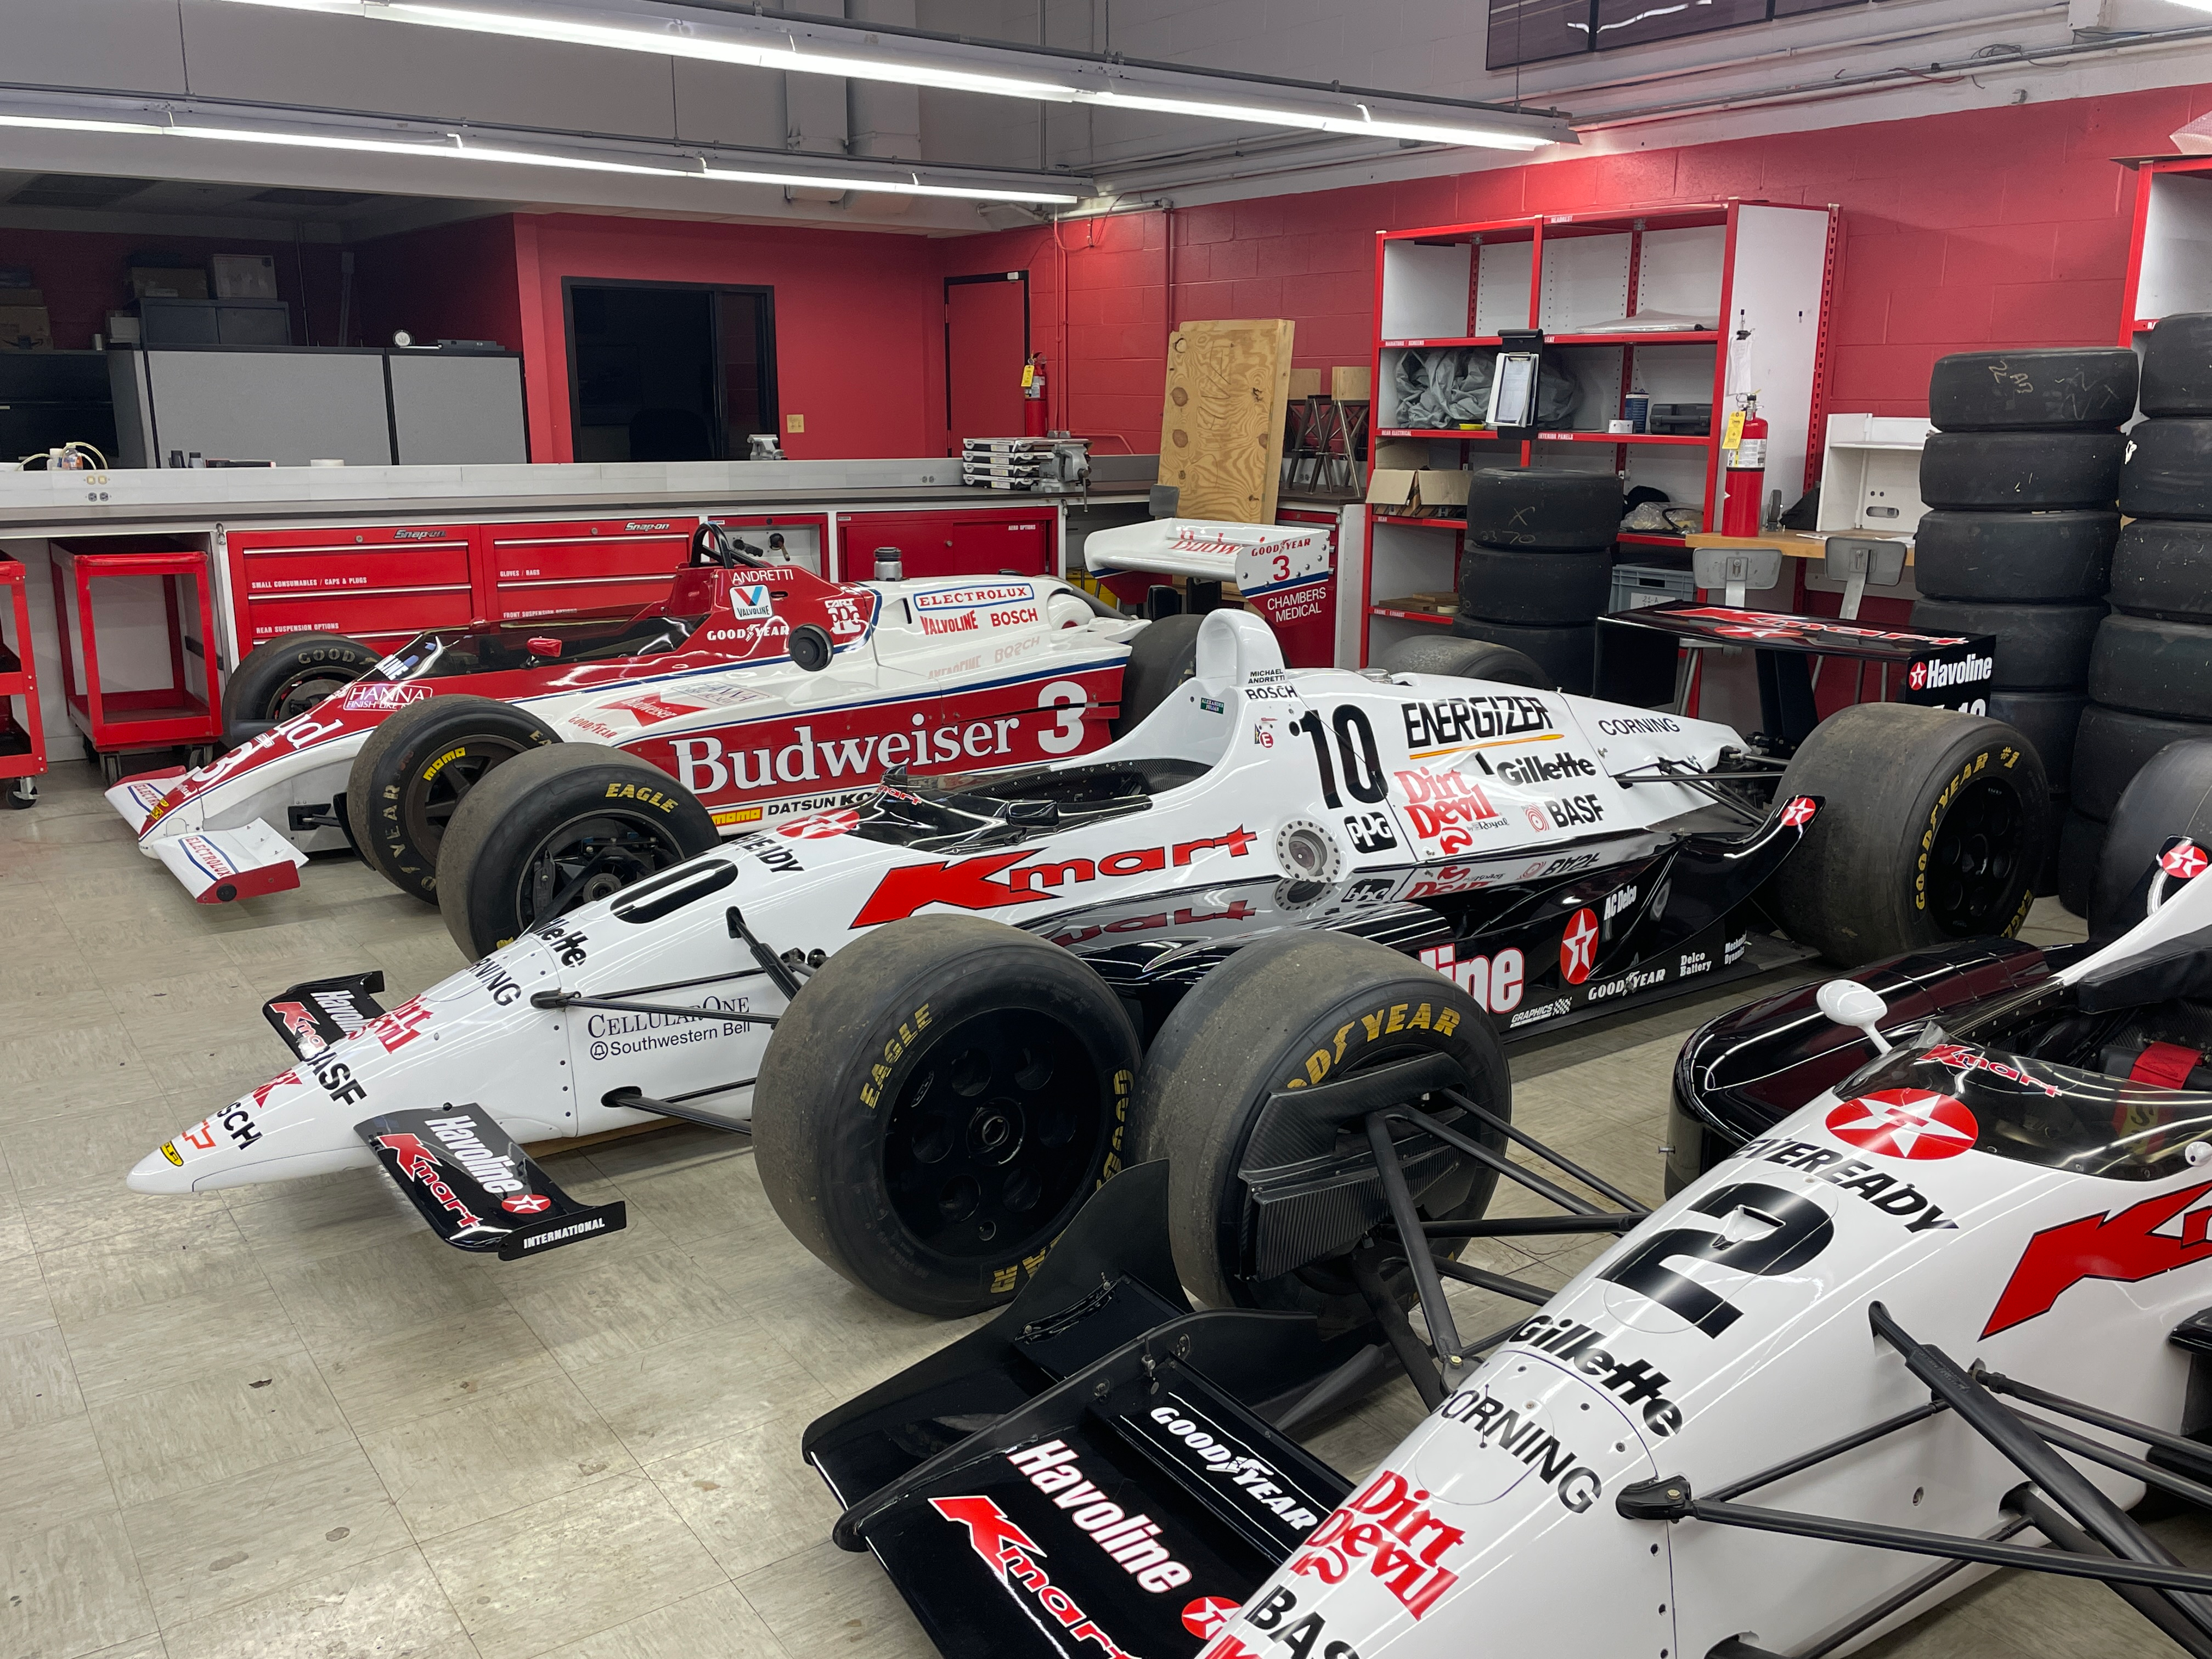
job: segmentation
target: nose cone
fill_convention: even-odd
[[[125,1185],[131,1192],[151,1194],[185,1194],[192,1191],[189,1177],[176,1159],[176,1154],[165,1147],[148,1153],[127,1174]]]

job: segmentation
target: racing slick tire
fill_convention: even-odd
[[[1405,640],[1385,650],[1376,665],[1387,672],[1425,674],[1481,680],[1541,690],[1553,690],[1553,684],[1537,664],[1516,649],[1481,641],[1430,635]]]
[[[348,780],[347,812],[353,838],[366,861],[403,892],[435,906],[439,848],[447,823],[461,800],[491,769],[530,750],[560,742],[559,735],[538,717],[514,705],[481,696],[458,695],[427,697],[392,714],[374,728],[352,763]]]
[[[2082,693],[2072,691],[2013,691],[1993,694],[1987,699],[1990,717],[2007,722],[2028,739],[2044,766],[2048,784],[2054,792],[2068,790],[2080,717],[2088,701]]]
[[[2094,599],[2103,596],[2121,520],[2116,511],[2069,510],[2044,513],[1929,512],[1915,528],[1913,582],[1921,597],[1941,599],[2047,603]]]
[[[2212,312],[2166,315],[2143,343],[2139,401],[2143,415],[2151,417],[2212,416]]]
[[[471,789],[454,811],[439,850],[434,896],[450,934],[468,961],[477,961],[539,921],[611,894],[716,847],[720,834],[706,808],[674,779],[641,759],[601,744],[558,743],[517,756]]]
[[[1993,635],[1997,641],[1992,678],[1986,684],[1990,691],[2005,691],[2079,689],[2087,677],[2092,647],[2107,611],[2102,601],[2062,605],[2032,605],[1923,599],[1913,604],[1911,626],[1919,631],[1952,635]]]
[[[1590,694],[1594,672],[1595,623],[1574,626],[1539,626],[1489,622],[1462,617],[1455,617],[1451,626],[1451,635],[1505,647],[1534,662],[1548,681],[1547,688],[1584,696]]]
[[[2120,512],[2132,519],[2212,520],[2212,418],[2163,417],[2142,421],[2126,434],[2126,461],[2119,474],[2118,495]]]
[[[2084,918],[2088,915],[2107,824],[2085,816],[2069,806],[2056,838],[2058,870],[2057,896],[2063,908]]]
[[[1929,391],[1931,424],[1942,433],[2024,430],[2111,432],[2134,415],[2140,371],[2135,351],[2121,348],[2073,348],[1949,354],[1936,361]]]
[[[2050,793],[2039,757],[2017,731],[2000,721],[1941,708],[1883,703],[1848,706],[1817,726],[1787,765],[1776,800],[1804,794],[1824,799],[1801,845],[1785,860],[1761,896],[1790,936],[1845,968],[1952,940],[2018,931],[2033,900],[2030,887],[2044,860]]]
[[[2128,901],[2168,839],[2185,835],[2203,844],[2212,842],[2212,739],[2174,742],[2160,750],[2133,777],[2113,809],[2094,865],[2094,878],[2085,914],[2092,943],[2108,943],[2142,919],[2141,913],[2128,915]]]
[[[256,734],[252,730],[234,737],[242,727],[267,728],[304,711],[334,691],[368,674],[382,659],[380,653],[360,641],[327,632],[300,631],[267,641],[250,651],[230,674],[220,700],[223,730],[232,748]]]
[[[1110,729],[1116,740],[1132,732],[1194,672],[1198,635],[1203,616],[1177,613],[1152,622],[1136,634],[1123,670],[1119,710]]]
[[[1304,931],[1279,934],[1239,951],[1185,996],[1157,1035],[1139,1075],[1132,1162],[1164,1157],[1170,1164],[1170,1231],[1179,1277],[1196,1297],[1208,1304],[1314,1312],[1327,1334],[1369,1323],[1374,1316],[1354,1280],[1352,1255],[1375,1235],[1356,1188],[1291,1200],[1262,1228],[1246,1187],[1245,1167],[1306,1153],[1312,1132],[1255,1156],[1254,1133],[1276,1096],[1429,1053],[1446,1054],[1460,1072],[1459,1091],[1499,1119],[1510,1118],[1511,1080],[1495,1029],[1479,1005],[1455,984],[1387,946],[1342,933]],[[1495,1189],[1495,1172],[1400,1125],[1395,1125],[1417,1206],[1426,1220],[1472,1219],[1482,1215]],[[1502,1153],[1505,1137],[1444,1100],[1428,1098],[1420,1109]],[[1360,1123],[1340,1126],[1323,1157],[1372,1169]],[[1382,1278],[1401,1306],[1413,1299],[1412,1273],[1401,1255]],[[1437,1239],[1429,1247],[1440,1260],[1456,1257],[1464,1241]],[[1428,1146],[1417,1163],[1410,1149]]]
[[[1469,540],[1491,548],[1534,551],[1590,551],[1610,548],[1617,539],[1624,512],[1622,487],[1616,474],[1585,472],[1557,468],[1476,468],[1469,476],[1466,532]]]
[[[915,1313],[955,1318],[1007,1302],[1091,1193],[1122,1167],[1127,1111],[1140,1051],[1136,1033],[1115,995],[1080,958],[1034,935],[981,917],[936,915],[893,921],[833,957],[804,984],[773,1032],[755,1083],[752,1132],[762,1187],[788,1229],[819,1259],[856,1285]]]
[[[1932,433],[1923,449],[1920,468],[1920,495],[1930,509],[2026,512],[2060,508],[2109,508],[2118,491],[2122,456],[2128,441],[2118,433],[2024,432]]]
[[[2122,529],[2113,552],[2107,601],[2126,614],[2175,622],[2212,623],[2212,525],[2136,519]]]
[[[1462,556],[1459,586],[1461,615],[1487,621],[1541,625],[1585,624],[1607,608],[1612,577],[1612,556],[1608,550],[1568,552],[1534,552],[1475,547],[1468,548]]]
[[[2212,714],[2212,626],[2124,616],[2108,617],[2096,633],[2087,676],[2089,693],[2100,705],[2171,718],[2201,719]]]
[[[2130,783],[2154,757],[2171,743],[2212,736],[2212,726],[2198,721],[2164,718],[2108,708],[2094,702],[2086,706],[2078,727],[2072,781],[2075,810],[2100,822],[2109,822]]]

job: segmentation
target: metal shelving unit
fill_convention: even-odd
[[[1768,421],[1767,485],[1791,499],[1818,474],[1820,392],[1839,217],[1837,208],[1734,200],[1621,213],[1576,213],[1377,234],[1373,437],[1428,442],[1432,467],[1538,465],[1609,471],[1703,510],[1708,527],[1718,523],[1725,415],[1751,392]],[[1401,426],[1397,371],[1407,351],[1495,347],[1504,328],[1542,328],[1548,356],[1580,388],[1572,427],[1509,442],[1484,428]],[[1391,605],[1398,595],[1455,587],[1463,526],[1455,520],[1370,515],[1361,606],[1367,623],[1362,659],[1413,629],[1449,621]],[[1706,434],[1607,433],[1639,382],[1655,404],[1710,404],[1714,412]],[[1601,326],[1656,313],[1712,320],[1712,325],[1636,331]],[[1625,533],[1622,544],[1682,550],[1681,536]]]

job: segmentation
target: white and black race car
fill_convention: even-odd
[[[1504,1056],[1479,1007],[1369,942],[1333,934],[1282,935],[1243,951],[1182,1002],[1144,1063],[1131,1132],[1146,1161],[1102,1188],[999,1317],[813,1424],[803,1448],[844,1504],[835,1540],[877,1557],[943,1653],[1022,1659],[1457,1659],[1465,1655],[1805,1659],[1852,1652],[2002,1566],[2100,1581],[2167,1638],[2114,1637],[2100,1652],[2212,1654],[2212,1573],[2191,1570],[2127,1512],[2150,1490],[2212,1506],[2212,1079],[2175,1067],[2117,1073],[2100,1058],[2103,1028],[2151,1002],[2212,996],[2212,882],[2168,872],[2164,904],[2128,933],[1960,1025],[1874,1039],[1859,1064],[1652,1210],[1515,1128]],[[1349,1479],[1299,1443],[1393,1372],[1410,1377],[1426,1412],[1376,1468]],[[1459,1261],[1465,1242],[1580,1236],[1606,1244],[1556,1291]],[[1833,981],[1821,1000],[1850,1042],[1888,1018],[1866,987]],[[1442,1294],[1453,1279],[1526,1304],[1485,1332]],[[1304,1063],[1343,1033],[1344,1061],[1316,1082]],[[1546,1201],[1492,1206],[1501,1176]],[[1419,1003],[1435,1017],[1388,1033],[1393,1011]]]
[[[269,1006],[301,1062],[151,1152],[129,1175],[136,1191],[191,1193],[383,1162],[451,1243],[517,1255],[619,1224],[571,1212],[518,1146],[672,1116],[752,1132],[776,1206],[813,1250],[857,1281],[908,1307],[952,1315],[1006,1300],[1099,1181],[1122,1166],[1130,1088],[1140,1057],[1192,991],[1253,944],[1285,933],[1340,933],[1381,943],[1516,1037],[1750,969],[1772,926],[1843,962],[2017,926],[2040,850],[2043,772],[2032,750],[2003,724],[1930,708],[1869,705],[1832,719],[1784,766],[1744,752],[1729,727],[1546,691],[1525,658],[1477,641],[1434,641],[1401,672],[1285,671],[1273,635],[1247,613],[1216,611],[1198,629],[1194,672],[1134,730],[1100,752],[1018,774],[923,783],[895,770],[864,804],[756,831],[531,931],[387,1013],[358,980],[298,986]],[[1413,997],[1342,1027],[1303,1060],[1310,1084],[1325,1083],[1361,1042],[1443,1021],[1445,1004]]]

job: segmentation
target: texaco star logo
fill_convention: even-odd
[[[1808,822],[1814,815],[1817,810],[1816,805],[1810,798],[1801,796],[1794,799],[1785,806],[1780,817],[1780,822],[1783,825],[1794,827]]]
[[[1970,1109],[1956,1097],[1921,1090],[1899,1088],[1881,1091],[1841,1103],[1829,1113],[1825,1121],[1828,1132],[1850,1145],[1877,1154],[1911,1160],[1949,1158],[1972,1148],[1978,1127]]]
[[[1582,984],[1592,972],[1600,930],[1596,912],[1586,907],[1575,913],[1564,933],[1560,946],[1559,960],[1562,976],[1571,986]]]
[[[1929,677],[1929,667],[1927,663],[1923,660],[1913,662],[1908,672],[1907,679],[1910,688],[1915,690],[1925,690]]]
[[[2191,880],[2206,870],[2208,863],[2207,854],[2192,842],[2184,840],[2160,855],[2159,865],[2166,874],[2179,880]]]
[[[817,839],[832,837],[849,833],[858,826],[859,814],[856,810],[848,809],[840,811],[815,815],[796,820],[780,828],[778,833],[785,837],[801,839]]]
[[[1201,1596],[1188,1602],[1182,1611],[1182,1620],[1187,1630],[1201,1639],[1210,1638],[1231,1620],[1241,1609],[1238,1602],[1218,1596]]]
[[[501,1200],[502,1208],[512,1213],[533,1216],[551,1208],[551,1200],[546,1196],[532,1194],[526,1194],[507,1198]]]

